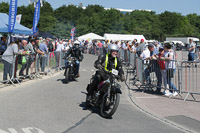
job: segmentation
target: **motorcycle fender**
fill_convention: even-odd
[[[113,92],[116,93],[122,94],[122,90],[121,92],[120,88],[116,88],[118,87],[114,88],[113,87]]]

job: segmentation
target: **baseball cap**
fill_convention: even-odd
[[[160,46],[162,47],[159,47],[159,51],[162,50],[164,50],[164,47]]]
[[[141,41],[144,41],[144,39],[141,39]]]
[[[148,47],[154,47],[154,45],[153,44],[149,44]]]

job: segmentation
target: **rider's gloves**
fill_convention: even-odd
[[[104,67],[100,64],[99,64],[95,67],[98,67],[96,68],[102,70],[103,68]]]

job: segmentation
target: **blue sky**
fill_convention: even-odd
[[[154,11],[158,14],[159,14],[165,11],[176,12],[180,13],[183,15],[185,15],[193,13],[200,15],[200,0],[45,0],[47,1],[51,4],[53,8],[57,8],[63,5],[73,4],[77,5],[80,3],[84,4],[82,5],[84,6],[97,4],[98,5],[109,8],[114,8],[133,9],[148,9]],[[19,6],[24,5],[26,5],[25,6],[29,4],[29,0],[18,0],[18,4]],[[8,2],[11,0],[0,0],[0,2],[5,1],[3,2]]]

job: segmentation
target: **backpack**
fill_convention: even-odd
[[[49,51],[52,52],[53,50],[53,46],[52,42],[49,42],[48,47]]]

